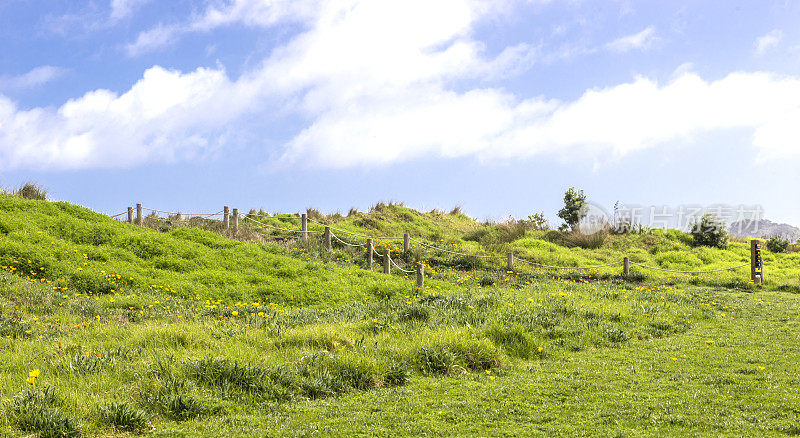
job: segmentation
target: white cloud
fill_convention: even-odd
[[[47,65],[36,67],[26,73],[16,76],[0,76],[0,90],[24,89],[35,88],[60,77],[64,72],[63,68]]]
[[[240,117],[245,109],[254,110],[253,99],[258,98],[250,90],[246,81],[231,82],[224,71],[212,69],[198,69],[190,73],[183,74],[154,66],[126,93],[119,95],[107,90],[92,91],[57,108],[20,109],[10,100],[0,95],[0,157],[4,168],[34,168],[38,169],[102,167],[124,167],[152,161],[170,161],[199,155],[214,149],[226,133],[228,123]]]
[[[352,0],[323,2],[303,22],[303,30],[277,49],[260,66],[233,79],[220,66],[182,73],[153,66],[124,94],[99,89],[57,107],[22,109],[0,95],[0,162],[4,168],[63,168],[114,167],[191,158],[228,145],[230,135],[255,129],[269,132],[269,123],[253,129],[253,119],[263,120],[280,111],[309,122],[279,150],[277,162],[329,167],[382,165],[426,157],[475,157],[485,160],[526,158],[543,154],[591,157],[619,156],[648,148],[677,146],[698,135],[733,129],[749,129],[762,159],[783,159],[800,156],[800,78],[762,73],[737,73],[709,82],[684,67],[664,84],[645,77],[607,88],[589,90],[572,102],[518,95],[490,85],[485,81],[524,70],[537,59],[537,49],[524,44],[508,47],[491,57],[473,34],[474,25],[497,12],[497,4],[465,0],[408,0],[394,4]],[[304,9],[234,9],[230,7],[197,16],[196,23],[228,23],[250,19],[260,25],[298,19]]]
[[[313,160],[316,165],[340,167],[389,163],[427,156],[451,157],[476,156],[486,160],[524,158],[545,154],[569,156],[580,150],[583,157],[621,156],[639,150],[683,143],[700,134],[738,128],[750,128],[753,133],[752,142],[764,160],[800,157],[800,78],[775,76],[763,73],[736,73],[711,83],[694,74],[687,73],[664,85],[645,78],[613,87],[588,91],[574,102],[560,102],[538,98],[522,100],[497,90],[474,90],[464,94],[446,93],[420,89],[413,95],[397,95],[392,99],[380,98],[366,104],[324,111],[312,125],[292,140],[284,160]]]
[[[651,26],[637,33],[619,38],[605,45],[609,50],[622,53],[634,50],[645,50],[651,47],[656,39],[654,27]]]
[[[783,32],[777,29],[773,30],[765,35],[758,38],[755,43],[755,49],[757,54],[762,54],[766,52],[771,49],[775,48],[780,42],[783,36]]]
[[[155,49],[164,47],[174,42],[181,30],[179,26],[170,26],[160,25],[138,34],[136,41],[125,46],[129,56],[137,56]]]
[[[275,25],[279,22],[311,20],[319,14],[319,10],[322,5],[319,1],[307,0],[269,1],[261,0],[232,0],[227,2],[209,5],[202,13],[194,15],[188,22],[165,25],[161,24],[151,29],[139,33],[135,42],[131,43],[126,46],[127,51],[130,56],[136,56],[151,51],[157,50],[176,42],[185,34],[195,32],[206,32],[217,28],[234,24],[241,24],[253,27],[263,27]],[[338,4],[343,10],[352,4],[342,0]],[[136,3],[149,0],[116,0],[124,3],[129,2]]]
[[[151,0],[111,0],[111,4],[110,21],[115,22],[121,20],[130,16],[138,8]]]

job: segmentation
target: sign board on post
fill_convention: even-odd
[[[751,241],[751,281],[755,284],[763,284],[763,262],[761,252],[761,245],[760,241],[755,239]]]

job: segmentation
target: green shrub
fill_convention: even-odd
[[[690,233],[692,236],[694,246],[706,246],[726,249],[728,242],[728,234],[726,230],[725,223],[719,220],[716,216],[709,214],[705,214],[693,224]]]
[[[765,246],[770,252],[777,253],[782,253],[786,251],[790,243],[790,241],[779,236],[773,236],[767,239]]]

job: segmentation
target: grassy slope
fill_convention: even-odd
[[[75,206],[0,198],[0,256],[17,268],[0,272],[0,361],[0,394],[5,401],[26,388],[26,372],[40,368],[39,385],[52,386],[63,401],[62,410],[81,423],[84,434],[108,434],[112,429],[97,422],[97,410],[114,398],[149,412],[149,427],[160,433],[256,435],[358,434],[414,434],[465,435],[552,433],[692,434],[696,432],[763,435],[798,432],[798,384],[791,352],[799,333],[798,296],[772,292],[753,295],[678,284],[671,287],[640,287],[620,281],[558,281],[523,273],[507,275],[500,287],[481,287],[470,277],[441,269],[427,291],[413,296],[404,278],[372,274],[351,266],[346,252],[334,256],[231,241],[199,230],[178,230],[165,233],[123,225]],[[152,393],[196,399],[207,411],[195,419],[180,420],[147,400]],[[234,371],[199,369],[208,356],[253,367],[237,378]],[[19,434],[14,416],[4,408],[1,428]],[[589,259],[592,253],[555,247],[531,255],[565,251]],[[465,226],[441,234],[447,241],[470,229]],[[177,260],[193,269],[165,269],[168,260]],[[399,368],[410,379],[402,385],[391,378]],[[104,272],[120,275],[113,286]],[[209,284],[199,279],[222,279]],[[523,248],[530,237],[516,243]]]
[[[466,216],[435,212],[422,213],[399,205],[379,207],[368,213],[360,213],[343,218],[328,220],[336,227],[362,234],[386,236],[401,236],[405,232],[416,238],[422,238],[448,249],[479,254],[500,254],[514,252],[515,256],[537,263],[558,266],[587,266],[619,262],[626,256],[633,262],[664,269],[677,270],[714,270],[749,263],[750,253],[749,243],[733,240],[726,249],[691,246],[691,236],[675,230],[656,230],[648,234],[611,235],[600,249],[570,248],[545,240],[546,231],[529,231],[521,238],[509,243],[498,243],[496,239],[483,239],[478,242],[463,239],[471,232],[485,228],[489,237],[497,236],[492,227],[480,224]],[[749,283],[749,266],[733,271],[704,274],[683,274],[665,273],[633,266],[630,271],[643,274],[657,284],[664,283],[676,284],[687,283],[746,288]],[[800,292],[800,252],[775,254],[765,250],[763,254],[767,287]],[[504,262],[487,262],[473,259],[471,263],[480,269],[499,269]],[[618,266],[587,272],[592,275],[616,274],[622,269]],[[544,272],[518,262],[517,266],[521,272]],[[432,263],[436,264],[436,258],[454,259],[425,251],[427,257],[433,258]],[[363,239],[338,233],[343,238],[352,242],[363,242]],[[299,220],[295,218],[281,222],[286,226],[299,224]],[[278,219],[265,219],[270,224],[281,224]],[[391,248],[398,248],[398,242],[386,242]],[[452,260],[444,260],[442,264],[452,264]],[[322,229],[313,223],[311,229]],[[282,233],[272,230],[272,236]]]
[[[190,228],[180,228],[164,234],[151,229],[126,225],[85,209],[61,202],[27,201],[0,194],[0,265],[13,267],[20,273],[49,281],[52,286],[101,293],[123,290],[162,289],[172,292],[179,297],[230,301],[235,300],[289,302],[308,304],[348,301],[379,293],[398,293],[408,290],[408,282],[398,278],[371,273],[345,264],[325,264],[301,252],[292,257],[281,246],[239,242],[212,233]]]

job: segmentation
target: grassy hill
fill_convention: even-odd
[[[190,436],[377,435],[528,435],[532,434],[673,435],[680,434],[779,435],[800,433],[799,392],[792,353],[800,330],[799,296],[774,289],[795,284],[779,282],[778,266],[797,269],[796,254],[765,255],[770,284],[758,289],[746,283],[747,270],[727,278],[659,275],[620,277],[618,267],[578,275],[523,267],[507,273],[503,261],[438,253],[418,246],[406,256],[394,253],[402,267],[421,259],[427,266],[426,288],[418,291],[402,272],[386,275],[366,270],[361,248],[339,247],[329,253],[314,240],[307,246],[286,239],[291,233],[258,226],[241,230],[242,242],[214,232],[220,224],[211,222],[192,228],[158,224],[159,230],[120,223],[78,206],[0,196],[0,396],[3,400],[0,430],[10,435],[103,436],[131,433]],[[401,234],[407,232],[441,246],[485,255],[512,251],[520,257],[555,265],[580,265],[620,259],[623,253],[654,266],[686,267],[721,266],[742,260],[746,244],[734,243],[727,251],[691,248],[680,233],[612,236],[597,250],[570,247],[558,237],[537,230],[515,234],[453,213],[419,213],[394,204],[346,217],[318,217],[319,221],[362,234]],[[295,218],[258,215],[258,222],[288,228],[299,224]],[[379,245],[397,249],[399,242],[381,241]]]

